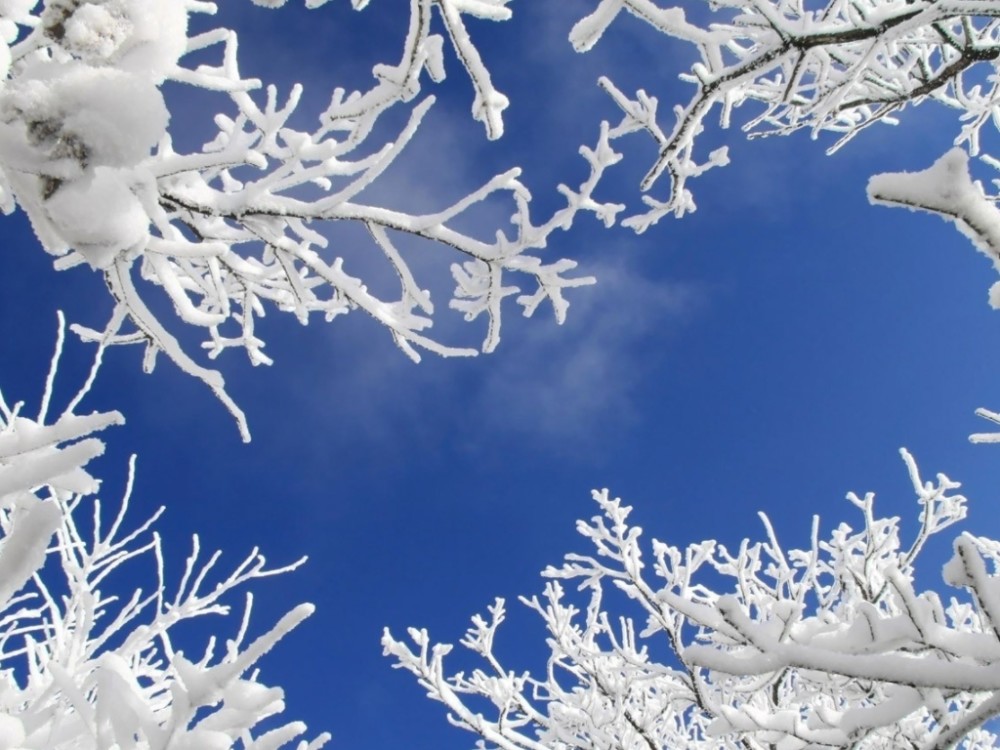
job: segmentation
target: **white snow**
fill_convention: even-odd
[[[149,218],[139,199],[129,187],[130,173],[125,170],[117,170],[103,167],[95,170],[92,174],[63,185],[44,203],[47,217],[58,234],[88,261],[92,267],[100,269],[107,268],[121,252],[142,250],[149,236]]]
[[[64,0],[59,3],[49,3],[49,7],[61,5],[65,6],[59,13],[59,30],[55,35],[61,48],[74,57],[92,65],[112,65],[122,70],[139,74],[156,83],[162,82],[176,67],[187,46],[188,11],[184,2],[152,2],[145,0],[100,0],[78,3],[72,0]],[[63,13],[68,11],[69,15],[63,18]]]
[[[968,164],[969,158],[964,149],[954,148],[944,154],[927,169],[917,172],[886,173],[873,176],[868,183],[868,196],[872,203],[903,206],[911,210],[935,213],[952,222],[982,252],[993,261],[994,267],[1000,270],[1000,210],[984,194],[982,189],[971,177]],[[992,306],[998,307],[1000,296],[996,289],[991,289],[989,299]]]
[[[58,177],[72,178],[89,166],[132,166],[144,159],[166,131],[169,115],[161,93],[147,77],[111,68],[96,68],[78,63],[46,63],[31,65],[15,80],[7,84],[0,95],[0,119],[3,123],[0,158],[15,167]]]

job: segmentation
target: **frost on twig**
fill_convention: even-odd
[[[149,283],[165,292],[181,321],[206,331],[205,352],[212,359],[230,347],[244,350],[254,365],[270,363],[254,324],[269,308],[291,313],[304,323],[316,314],[328,320],[359,309],[383,325],[406,356],[419,361],[422,349],[446,356],[471,356],[477,349],[443,343],[428,334],[436,307],[415,276],[398,241],[414,237],[459,256],[453,267],[456,289],[450,304],[470,320],[485,316],[489,324],[480,349],[491,352],[499,342],[502,299],[513,295],[527,316],[547,299],[561,322],[568,306],[562,290],[594,281],[574,274],[575,262],[537,256],[554,230],[568,228],[579,211],[589,211],[610,224],[621,207],[597,202],[592,194],[605,168],[617,160],[605,129],[595,149],[582,149],[591,173],[577,189],[562,188],[567,204],[542,221],[531,215],[529,195],[516,168],[487,180],[470,195],[428,214],[414,214],[370,202],[367,191],[409,146],[435,99],[424,92],[425,80],[443,80],[445,36],[454,48],[473,86],[472,114],[492,139],[501,136],[506,97],[497,90],[465,24],[469,15],[500,22],[509,18],[508,0],[409,0],[409,27],[398,63],[375,65],[373,86],[362,92],[336,88],[313,130],[299,130],[292,123],[304,91],[300,85],[284,94],[240,74],[236,34],[223,28],[189,34],[189,16],[215,13],[216,4],[199,0],[50,0],[0,5],[0,200],[5,213],[22,207],[59,270],[86,263],[103,274],[117,306],[113,325],[99,335],[109,343],[139,343],[148,347],[147,368],[159,352],[210,387],[236,417],[245,440],[250,438],[243,415],[226,393],[224,379],[182,349],[171,326],[151,313]],[[166,81],[197,86],[219,95],[214,137],[198,152],[176,151],[161,87]],[[373,253],[394,271],[399,281],[397,296],[376,294],[321,231],[325,222],[350,222],[367,228]],[[477,202],[507,199],[513,207],[513,231],[466,232],[457,228],[460,218]],[[384,114],[403,108],[408,114],[398,132],[387,141]],[[284,0],[255,0],[258,5],[278,8]],[[216,64],[198,61],[218,49]],[[309,8],[326,4],[323,0],[306,0]]]
[[[462,642],[483,664],[473,670],[450,675],[443,664],[452,646],[433,644],[425,630],[410,629],[408,643],[385,633],[382,645],[397,667],[413,673],[431,698],[446,705],[451,723],[479,735],[483,746],[515,750],[592,747],[649,750],[672,748],[904,748],[997,748],[997,737],[983,726],[1000,711],[1000,542],[964,534],[955,541],[953,557],[943,571],[947,583],[965,592],[951,597],[914,589],[915,565],[928,539],[966,517],[966,498],[955,492],[960,485],[941,473],[932,481],[923,480],[911,455],[902,453],[919,506],[919,531],[905,543],[898,519],[877,516],[872,494],[847,496],[862,517],[858,529],[843,523],[822,539],[816,519],[808,545],[798,549],[784,547],[764,515],[765,539],[731,550],[712,540],[680,547],[654,540],[643,546],[640,528],[630,523],[631,509],[604,491],[593,493],[600,514],[577,525],[592,552],[567,555],[562,566],[547,568],[544,595],[521,600],[543,620],[549,654],[546,669],[533,673],[510,667],[498,657],[493,644],[506,613],[502,599],[476,618]],[[563,588],[564,582],[586,593],[584,603]]]
[[[291,748],[317,750],[329,739],[325,734],[310,742],[301,739],[307,728],[300,722],[258,724],[284,711],[282,689],[264,686],[253,669],[259,658],[312,611],[311,605],[301,605],[284,616],[269,631],[253,639],[248,637],[251,599],[248,594],[242,622],[220,649],[212,638],[203,654],[184,655],[171,640],[179,622],[228,613],[231,591],[255,580],[292,570],[301,563],[270,569],[256,549],[227,575],[214,572],[220,554],[201,559],[197,537],[176,591],[169,591],[164,580],[165,556],[159,535],[149,530],[162,511],[130,530],[125,524],[135,463],[130,464],[128,485],[119,509],[107,518],[100,500],[93,498],[100,485],[84,466],[105,450],[96,432],[123,421],[117,412],[80,415],[74,411],[94,380],[103,346],[81,390],[55,420],[47,419],[64,332],[62,328],[38,415],[28,417],[21,402],[10,407],[0,395],[0,747],[21,750],[101,750],[107,748],[240,750]],[[153,585],[121,595],[120,571],[140,565],[148,561]]]
[[[697,60],[681,78],[695,89],[686,103],[659,115],[656,98],[641,91],[631,98],[605,79],[601,82],[625,116],[615,135],[636,131],[646,132],[655,142],[659,155],[641,183],[647,191],[666,177],[669,183],[666,199],[644,198],[648,210],[623,222],[641,232],[668,214],[682,215],[695,207],[687,186],[688,178],[727,161],[725,150],[715,151],[706,158],[696,156],[695,147],[709,117],[717,112],[722,128],[730,126],[734,109],[750,101],[759,105],[741,127],[751,137],[788,134],[806,128],[814,138],[825,132],[836,135],[833,152],[874,122],[892,124],[905,108],[931,99],[957,111],[963,124],[955,143],[965,144],[971,153],[979,153],[981,128],[995,122],[1000,93],[996,62],[1000,54],[1000,3],[995,0],[825,0],[817,4],[806,0],[714,0],[689,17],[681,6],[661,6],[652,0],[598,0],[595,10],[575,25],[569,38],[579,52],[592,48],[620,14],[628,12],[662,34],[692,48]]]

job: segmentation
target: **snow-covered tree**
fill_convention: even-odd
[[[126,520],[135,462],[129,466],[127,489],[117,511],[107,514],[95,495],[100,484],[84,466],[104,451],[104,443],[93,434],[123,420],[117,412],[77,415],[76,410],[91,384],[100,358],[84,385],[56,419],[48,418],[61,337],[40,409],[33,418],[26,415],[23,402],[9,406],[0,394],[0,747],[9,750],[77,750],[115,748],[138,750],[274,750],[284,747],[312,750],[326,743],[326,734],[311,742],[299,739],[307,731],[304,723],[276,721],[284,707],[282,689],[263,685],[253,667],[261,656],[313,611],[305,604],[290,611],[265,634],[248,639],[252,599],[248,593],[243,617],[221,648],[212,637],[202,653],[186,655],[171,638],[187,620],[229,613],[232,591],[252,581],[296,568],[301,562],[281,568],[269,568],[255,549],[227,575],[213,572],[220,554],[201,558],[197,536],[176,590],[169,590],[164,579],[169,557],[152,527],[160,513],[131,527]],[[121,573],[146,563],[149,587],[124,590],[135,577]]]
[[[953,147],[924,172],[875,175],[867,186],[871,202],[933,213],[953,223],[1000,269],[1000,178],[988,188],[971,176],[970,157],[978,157],[991,174],[1000,168],[1000,160],[990,153],[1000,119],[1000,2],[989,0],[720,0],[666,6],[650,0],[599,0],[593,11],[573,26],[569,40],[579,52],[591,50],[621,14],[630,14],[672,40],[693,49],[695,61],[680,77],[694,89],[687,101],[661,114],[657,98],[641,90],[632,95],[620,90],[608,76],[599,81],[624,115],[611,132],[611,141],[633,132],[645,133],[654,143],[658,154],[642,181],[644,209],[625,218],[622,224],[642,233],[668,215],[680,217],[696,208],[689,181],[709,169],[729,163],[729,149],[723,146],[706,153],[699,139],[716,113],[723,130],[737,120],[749,138],[791,134],[804,129],[815,139],[828,135],[833,142],[826,151],[832,154],[873,124],[896,125],[906,109],[932,102],[955,111],[958,122]],[[1000,310],[1000,281],[989,291],[989,304]],[[999,432],[972,436],[976,442],[1000,442]],[[978,415],[1000,424],[1000,414],[981,408]],[[741,121],[733,113],[744,104],[751,111]]]
[[[957,110],[963,124],[955,140],[975,156],[981,150],[982,130],[995,120],[999,4],[990,0],[834,0],[814,6],[804,0],[727,0],[686,11],[645,0],[603,0],[573,28],[569,39],[580,52],[593,47],[621,13],[629,13],[696,50],[698,60],[683,77],[695,88],[688,102],[663,118],[652,95],[626,95],[607,77],[600,81],[624,115],[619,125],[601,125],[596,146],[581,149],[591,173],[576,189],[560,186],[567,205],[537,223],[517,169],[484,178],[480,189],[430,214],[414,215],[366,200],[367,190],[406,149],[435,98],[424,90],[445,77],[445,44],[452,45],[472,84],[472,113],[492,139],[501,136],[507,99],[496,87],[465,23],[467,15],[501,22],[510,17],[509,0],[409,0],[409,30],[398,62],[376,65],[372,87],[351,93],[331,82],[330,104],[310,131],[290,125],[303,94],[301,86],[283,94],[241,74],[235,33],[197,23],[217,8],[204,0],[5,0],[0,6],[0,209],[24,209],[59,270],[85,263],[102,273],[117,305],[104,332],[109,343],[138,343],[147,346],[146,369],[160,352],[211,387],[249,435],[242,412],[225,391],[224,378],[181,347],[170,326],[150,311],[150,284],[165,292],[181,321],[205,329],[208,357],[233,347],[245,350],[254,365],[269,362],[254,322],[269,306],[292,313],[301,321],[362,310],[386,327],[399,347],[415,360],[422,349],[446,355],[473,355],[475,348],[446,344],[428,335],[435,304],[408,264],[400,237],[418,238],[455,253],[453,309],[490,320],[481,349],[489,352],[498,344],[503,300],[512,295],[527,315],[548,299],[561,322],[567,310],[563,289],[593,282],[590,277],[573,277],[573,260],[544,261],[539,253],[555,229],[568,227],[582,209],[612,225],[623,206],[594,198],[601,175],[621,157],[611,148],[615,140],[638,130],[654,138],[659,154],[641,185],[647,191],[667,182],[665,197],[645,196],[646,209],[623,222],[641,232],[669,213],[681,216],[695,207],[688,181],[729,159],[726,147],[698,156],[697,139],[714,110],[728,126],[733,109],[748,101],[759,105],[742,127],[752,135],[834,132],[836,150],[871,123],[892,123],[904,108],[930,99]],[[969,211],[993,217],[995,203],[965,173],[963,212],[897,187],[913,180],[872,182],[872,200],[935,211],[958,221],[993,258],[997,222],[967,221]],[[170,83],[202,87],[220,95],[213,136],[195,153],[177,152],[163,86]],[[379,298],[322,233],[322,223],[347,221],[366,227],[372,251],[399,274],[399,297]],[[499,196],[508,198],[514,210],[512,235],[487,225],[470,234],[456,227],[472,205]],[[410,114],[399,132],[387,136],[384,113],[405,108]],[[254,0],[258,6],[280,7],[283,0]],[[306,0],[315,9],[327,0]]]
[[[594,281],[572,274],[576,262],[540,256],[554,230],[569,227],[580,211],[592,212],[609,226],[624,207],[595,197],[603,172],[621,158],[612,145],[621,137],[642,131],[653,139],[659,152],[641,187],[652,192],[665,182],[667,192],[622,223],[642,232],[668,214],[680,216],[695,208],[688,180],[729,161],[727,148],[697,153],[706,118],[717,109],[724,127],[739,104],[756,103],[743,127],[751,135],[834,132],[834,151],[872,123],[892,123],[904,108],[932,99],[957,111],[962,124],[955,141],[975,156],[996,116],[999,3],[990,0],[838,0],[817,4],[799,0],[725,0],[685,9],[642,0],[602,0],[573,27],[569,40],[581,52],[593,47],[621,13],[631,13],[663,34],[693,47],[698,61],[682,77],[694,87],[689,101],[664,118],[653,95],[624,93],[608,77],[599,80],[624,115],[616,126],[595,123],[596,145],[580,148],[591,174],[577,187],[558,186],[567,203],[545,219],[535,219],[518,169],[484,177],[480,189],[429,214],[414,215],[368,199],[369,189],[406,149],[435,99],[425,90],[445,77],[445,45],[452,46],[471,83],[472,114],[490,139],[501,137],[507,99],[495,86],[465,22],[468,16],[502,22],[510,17],[509,0],[409,0],[408,32],[398,61],[375,65],[370,89],[350,92],[330,81],[330,102],[312,130],[291,125],[304,90],[282,92],[241,75],[236,34],[202,22],[217,6],[203,0],[4,0],[0,5],[0,209],[24,209],[59,270],[86,263],[103,275],[117,306],[103,334],[109,343],[138,343],[147,346],[146,369],[160,352],[211,387],[249,435],[242,412],[226,393],[224,379],[179,345],[175,328],[150,311],[151,284],[165,292],[182,322],[205,329],[208,358],[230,348],[244,349],[253,365],[270,362],[254,323],[270,307],[291,312],[301,321],[362,310],[386,327],[403,352],[417,360],[422,349],[445,355],[473,355],[476,348],[451,345],[429,336],[435,304],[407,261],[409,237],[455,253],[453,307],[470,319],[489,318],[482,351],[498,345],[503,300],[512,295],[527,315],[548,300],[561,322],[568,306],[562,290]],[[872,200],[933,211],[954,219],[995,259],[996,207],[952,155],[948,164],[967,182],[961,211],[899,186],[915,180],[872,182]],[[165,84],[193,85],[219,94],[218,114],[202,149],[180,153],[163,91]],[[372,252],[399,275],[398,297],[380,298],[323,232],[323,222],[351,222],[366,228]],[[489,225],[463,232],[463,216],[475,203],[505,197],[514,209],[512,233]],[[387,133],[389,110],[409,112],[398,132]],[[255,0],[255,5],[276,8],[285,0]],[[315,9],[328,0],[306,0]]]
[[[966,516],[966,499],[954,491],[960,486],[943,474],[924,482],[911,455],[902,452],[918,502],[920,527],[910,543],[903,538],[898,518],[879,518],[872,494],[847,496],[861,514],[859,529],[843,523],[823,538],[816,518],[808,545],[800,549],[783,548],[764,514],[764,541],[743,541],[736,551],[710,540],[680,548],[654,539],[648,547],[641,543],[641,529],[629,523],[630,509],[605,491],[593,493],[601,514],[577,525],[592,551],[567,555],[562,566],[547,568],[544,595],[520,600],[540,617],[546,629],[547,665],[534,673],[504,663],[495,645],[506,608],[499,598],[486,616],[476,616],[461,642],[483,666],[449,676],[443,661],[453,647],[433,644],[426,630],[411,629],[409,644],[384,633],[383,646],[398,666],[413,673],[431,698],[445,704],[450,722],[479,736],[483,746],[514,750],[600,750],[862,748],[994,748],[998,738],[983,725],[1000,713],[1000,542],[965,533],[957,538],[943,577],[956,590],[951,598],[915,588],[915,566],[927,540]],[[563,589],[562,581],[590,594],[585,603]]]
[[[488,138],[500,137],[507,99],[496,89],[464,22],[467,15],[501,22],[509,17],[508,0],[410,0],[407,35],[398,62],[376,65],[370,89],[350,92],[331,82],[329,104],[312,130],[298,130],[289,123],[304,93],[300,85],[283,94],[241,74],[235,33],[222,27],[193,31],[196,20],[217,10],[215,4],[201,0],[2,0],[0,10],[0,208],[7,213],[22,208],[60,271],[84,263],[101,272],[117,306],[105,331],[83,333],[111,344],[138,343],[147,346],[146,369],[159,351],[211,387],[237,419],[245,439],[249,437],[243,414],[226,392],[222,375],[196,362],[149,306],[149,283],[165,291],[182,322],[206,329],[209,358],[232,346],[245,350],[253,364],[269,363],[253,324],[270,307],[293,313],[303,324],[314,314],[330,319],[360,309],[386,327],[400,349],[417,361],[421,349],[444,355],[473,356],[477,349],[445,344],[427,336],[435,305],[408,265],[398,238],[415,237],[457,254],[452,270],[457,287],[449,304],[471,320],[485,315],[490,321],[481,349],[490,352],[499,342],[501,302],[513,294],[527,316],[548,300],[560,322],[567,312],[563,289],[593,282],[572,274],[573,260],[544,261],[537,253],[554,230],[568,228],[579,211],[591,211],[610,225],[620,206],[597,203],[591,194],[605,168],[617,159],[603,130],[595,148],[580,150],[592,171],[577,189],[560,186],[567,204],[536,224],[518,168],[486,178],[478,190],[429,214],[415,215],[367,201],[365,192],[405,150],[434,101],[425,85],[443,80],[445,35],[466,68],[474,93],[472,116],[483,123]],[[220,95],[213,137],[197,152],[183,153],[174,149],[174,127],[162,90],[168,82],[201,87]],[[353,222],[367,229],[373,251],[399,275],[398,297],[378,298],[322,234],[320,222]],[[513,233],[486,226],[470,235],[455,224],[476,202],[504,195],[513,207]],[[405,107],[406,123],[388,138],[382,115]],[[257,5],[277,7],[284,1],[255,0]],[[524,292],[511,282],[519,276],[529,285]],[[216,63],[204,61],[214,47]],[[307,0],[315,8],[327,0]]]
[[[242,348],[254,365],[270,362],[254,323],[269,308],[292,313],[301,321],[362,310],[384,326],[405,354],[473,355],[477,349],[444,343],[428,335],[435,304],[407,261],[406,237],[455,253],[453,309],[489,322],[481,350],[497,346],[504,300],[511,295],[528,315],[547,300],[562,321],[568,305],[562,290],[594,281],[573,275],[573,260],[544,261],[539,251],[584,210],[610,226],[624,207],[598,197],[600,178],[620,159],[615,142],[636,132],[652,137],[658,153],[644,180],[645,208],[623,222],[637,232],[695,209],[688,181],[729,161],[727,148],[699,152],[707,117],[717,110],[725,128],[739,104],[756,104],[743,128],[751,135],[833,132],[837,149],[873,123],[892,123],[907,106],[933,100],[959,112],[957,146],[923,174],[874,176],[868,188],[871,200],[944,215],[996,263],[1000,247],[997,201],[970,175],[969,156],[1000,164],[983,152],[984,132],[997,117],[1000,2],[987,0],[714,0],[693,14],[645,0],[597,0],[569,36],[578,51],[590,49],[624,11],[695,50],[698,60],[683,77],[694,89],[689,101],[664,118],[655,97],[599,81],[623,115],[618,125],[596,125],[597,143],[580,150],[590,173],[577,187],[559,186],[566,205],[538,220],[517,169],[485,176],[479,190],[420,216],[369,200],[370,189],[407,148],[435,99],[426,91],[445,77],[446,44],[452,47],[471,81],[472,114],[492,139],[501,136],[507,99],[495,86],[465,22],[470,17],[506,21],[509,0],[409,0],[408,31],[398,60],[374,66],[371,88],[350,92],[331,83],[330,102],[313,128],[302,130],[294,118],[304,91],[279,92],[241,74],[236,34],[203,22],[217,7],[203,0],[0,0],[0,209],[25,211],[59,271],[86,265],[103,276],[116,304],[103,330],[74,329],[99,346],[145,345],[147,370],[160,352],[211,388],[250,434],[221,377],[179,344],[175,327],[154,314],[151,294],[164,293],[181,322],[205,330],[207,357]],[[843,526],[802,550],[783,550],[773,534],[734,553],[710,541],[682,549],[654,542],[651,577],[627,509],[603,492],[595,496],[603,514],[580,527],[597,554],[569,557],[540,598],[526,600],[548,627],[551,660],[543,676],[507,670],[492,649],[504,604],[476,619],[464,643],[486,661],[488,669],[444,677],[445,648],[413,630],[416,651],[386,634],[385,648],[450,710],[454,721],[502,748],[816,747],[993,747],[995,738],[982,726],[999,711],[1000,595],[986,565],[1000,565],[1000,542],[960,536],[945,578],[969,595],[949,602],[914,589],[914,564],[927,538],[963,517],[965,502],[948,478],[926,484],[906,457],[921,509],[921,532],[904,546],[896,520],[876,517],[871,496],[850,498],[864,516],[861,532]],[[1,628],[0,747],[274,747],[303,733],[294,723],[253,740],[253,726],[280,707],[280,695],[246,674],[255,659],[309,612],[297,608],[268,633],[247,646],[242,625],[219,662],[187,659],[171,645],[170,628],[181,619],[225,610],[218,598],[237,585],[272,572],[255,553],[208,593],[202,587],[215,558],[200,568],[193,554],[175,596],[160,585],[118,603],[99,592],[114,569],[147,553],[162,571],[160,541],[140,542],[149,525],[123,532],[126,499],[104,534],[98,504],[80,500],[97,486],[83,466],[102,449],[92,432],[118,421],[118,414],[75,416],[78,398],[52,423],[46,399],[34,420],[0,403]],[[398,295],[377,297],[321,231],[323,222],[351,222],[367,230],[371,251],[399,275]],[[167,85],[200,87],[219,96],[213,131],[199,150],[181,150],[164,92]],[[513,232],[462,229],[469,208],[499,196],[513,205]],[[610,617],[603,587],[608,579],[630,599],[646,624]],[[558,580],[575,580],[593,595],[582,611],[565,595]],[[389,137],[386,113],[401,111],[405,122]],[[255,4],[277,9],[285,0],[255,0]],[[79,522],[88,507],[97,509],[92,523]],[[1000,286],[989,297],[1000,308]]]

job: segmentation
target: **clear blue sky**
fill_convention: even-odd
[[[260,327],[275,366],[253,369],[235,352],[217,362],[250,421],[254,442],[243,446],[229,417],[206,389],[162,360],[153,376],[141,375],[138,351],[112,351],[89,407],[124,411],[129,424],[108,434],[109,456],[101,465],[109,499],[118,496],[129,452],[139,453],[134,520],[165,503],[169,567],[180,573],[192,532],[234,564],[255,544],[276,564],[309,554],[305,569],[257,587],[256,626],[261,630],[298,601],[314,601],[319,612],[263,662],[264,679],[286,687],[289,716],[334,733],[333,748],[466,749],[474,739],[448,727],[441,710],[379,654],[381,627],[427,626],[438,640],[457,642],[469,620],[497,597],[539,592],[538,570],[580,547],[573,529],[576,518],[592,515],[589,489],[607,486],[637,507],[634,518],[649,534],[678,544],[709,537],[732,541],[759,533],[756,511],[767,511],[788,543],[805,542],[812,513],[820,513],[826,529],[852,517],[844,492],[877,490],[881,508],[914,520],[917,511],[897,449],[910,447],[928,476],[940,470],[963,482],[973,502],[969,530],[999,537],[1000,447],[968,445],[966,435],[988,427],[971,414],[976,406],[1000,408],[1000,316],[985,303],[993,272],[966,240],[941,220],[867,205],[864,186],[869,173],[924,168],[949,145],[957,129],[949,114],[921,107],[896,128],[872,128],[833,158],[807,136],[747,143],[737,131],[706,135],[706,145],[726,138],[734,164],[694,182],[699,211],[681,221],[666,220],[642,237],[585,219],[550,245],[552,257],[573,256],[600,284],[572,292],[568,323],[558,328],[545,308],[527,322],[510,308],[499,352],[472,360],[407,361],[375,323],[359,315],[304,327],[274,312]],[[457,61],[412,155],[388,175],[380,196],[418,209],[444,205],[503,168],[522,164],[540,211],[552,205],[555,184],[583,178],[577,145],[593,142],[600,119],[618,115],[594,82],[604,72],[626,90],[642,87],[660,98],[663,112],[690,92],[676,77],[690,52],[625,18],[589,56],[575,56],[565,39],[571,24],[591,4],[519,0],[509,24],[471,26],[499,88],[512,98],[504,141],[489,144],[468,115],[472,94]],[[297,80],[307,85],[307,113],[320,111],[334,85],[367,86],[374,61],[395,61],[406,24],[402,0],[376,0],[360,15],[340,1],[308,13],[294,0],[281,12],[227,0],[220,21],[240,30],[244,70],[285,87]],[[37,401],[60,307],[71,321],[100,326],[111,306],[99,278],[82,267],[56,275],[20,215],[4,219],[6,284],[0,299],[2,385],[9,400]],[[600,196],[638,206],[637,182],[654,154],[637,135]],[[513,604],[512,623],[500,649],[516,667],[539,667],[540,628]],[[174,134],[207,126],[222,99],[175,93]],[[471,330],[441,303],[438,329],[453,342],[473,342],[482,330]],[[345,230],[329,250],[359,260],[370,250]],[[434,288],[448,288],[445,250],[443,261],[419,261]],[[77,344],[68,353],[64,383],[80,375],[87,351]],[[489,236],[507,207],[486,207],[483,233]],[[214,627],[225,635],[239,627],[235,618]]]

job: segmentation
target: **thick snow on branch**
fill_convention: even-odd
[[[969,173],[968,156],[962,149],[954,148],[941,157],[928,169],[914,173],[888,173],[872,176],[868,188],[869,198],[873,203],[894,206],[936,214],[952,222],[984,254],[992,261],[995,269],[1000,271],[1000,211]],[[995,309],[1000,308],[1000,281],[990,289],[990,304]]]
[[[938,215],[954,224],[962,234],[969,238],[975,247],[990,259],[996,271],[1000,272],[1000,210],[996,205],[1000,196],[988,196],[979,182],[973,180],[970,174],[967,155],[961,148],[954,148],[941,157],[930,168],[914,173],[886,173],[872,177],[868,186],[868,195],[872,203],[899,207]],[[1000,443],[1000,433],[977,433],[970,436],[970,440],[976,443]],[[1000,309],[1000,280],[989,288],[989,303],[995,309]],[[977,415],[996,423],[1000,423],[1000,415],[985,409],[977,409]],[[1000,161],[986,159],[995,167],[1000,167]]]
[[[456,290],[450,304],[470,319],[489,319],[481,350],[492,351],[499,342],[502,299],[513,294],[527,316],[548,299],[561,323],[566,311],[565,289],[594,282],[571,274],[576,264],[568,260],[543,261],[537,254],[554,230],[568,228],[579,211],[590,211],[610,225],[621,206],[596,202],[591,195],[605,168],[617,160],[605,130],[594,149],[581,149],[591,173],[577,188],[561,187],[567,204],[542,221],[531,215],[529,194],[514,169],[486,180],[478,191],[428,214],[412,214],[366,200],[366,192],[409,146],[435,98],[424,93],[425,82],[443,80],[445,36],[464,66],[474,92],[472,113],[492,139],[501,136],[507,98],[496,88],[465,24],[468,16],[500,21],[509,18],[508,0],[411,0],[407,35],[398,62],[375,65],[370,89],[355,92],[332,86],[329,105],[311,130],[299,130],[290,123],[304,93],[300,85],[284,94],[240,74],[236,34],[221,28],[190,34],[191,14],[213,14],[216,4],[199,0],[21,0],[0,5],[0,209],[24,209],[59,270],[85,263],[103,274],[118,306],[112,325],[99,336],[109,343],[140,343],[149,348],[148,368],[161,351],[186,372],[204,381],[232,411],[246,440],[250,436],[241,412],[227,395],[221,375],[196,362],[147,302],[151,283],[167,294],[181,322],[205,329],[207,355],[213,358],[230,347],[244,350],[254,365],[270,363],[254,323],[269,307],[294,314],[303,324],[315,314],[328,320],[357,309],[384,325],[398,346],[415,361],[423,351],[468,357],[477,349],[443,343],[427,334],[435,309],[428,291],[420,285],[397,242],[400,237],[420,238],[458,256],[453,268]],[[190,84],[219,94],[215,136],[197,153],[178,152],[170,135],[182,124],[171,119],[160,88],[167,82]],[[378,297],[322,233],[322,223],[347,221],[367,228],[374,256],[396,271],[399,296]],[[473,235],[457,229],[457,220],[477,202],[500,199],[511,202],[513,233],[491,228]],[[384,113],[407,109],[408,121],[387,141]],[[212,50],[218,50],[216,64],[187,62]],[[280,7],[285,0],[254,0],[258,6]],[[306,0],[309,8],[326,4],[324,0]]]
[[[997,738],[983,726],[1000,711],[1000,542],[963,534],[954,543],[954,555],[943,571],[946,583],[961,590],[950,597],[914,589],[914,566],[927,540],[966,516],[966,500],[945,474],[925,482],[910,454],[902,451],[919,507],[920,528],[912,542],[905,542],[897,519],[877,516],[872,494],[847,496],[862,518],[858,529],[843,523],[822,539],[817,518],[808,544],[799,550],[782,547],[764,515],[765,539],[731,550],[712,540],[679,548],[653,539],[649,548],[641,543],[642,529],[629,523],[630,509],[605,491],[593,493],[601,513],[577,526],[592,552],[567,555],[563,566],[547,568],[544,595],[521,599],[545,623],[548,667],[535,674],[505,665],[494,651],[495,636],[505,616],[504,601],[498,600],[485,617],[477,615],[461,644],[481,658],[483,667],[449,676],[443,663],[452,646],[433,645],[426,631],[411,629],[409,643],[384,633],[383,646],[399,667],[413,673],[431,698],[446,705],[451,723],[480,735],[486,746],[518,750],[577,748],[656,750],[671,748],[902,748],[997,748]],[[590,594],[584,606],[563,589],[564,581]]]
[[[722,127],[729,127],[734,109],[749,101],[759,105],[742,127],[751,136],[784,135],[806,128],[815,137],[824,132],[836,134],[833,152],[872,123],[896,123],[895,117],[908,106],[932,99],[958,111],[962,126],[955,143],[965,144],[972,154],[979,152],[981,128],[995,122],[1000,90],[996,67],[1000,51],[1000,3],[995,0],[828,0],[818,3],[801,0],[712,0],[690,20],[681,6],[660,7],[652,0],[599,0],[594,11],[576,24],[569,38],[579,52],[593,47],[621,13],[629,13],[666,36],[693,47],[697,60],[681,78],[694,88],[688,101],[659,116],[656,99],[640,90],[633,98],[605,79],[601,83],[625,115],[614,136],[634,131],[646,132],[655,142],[659,154],[641,185],[648,191],[666,175],[670,190],[664,199],[645,198],[647,210],[623,222],[641,232],[668,214],[682,215],[695,207],[686,182],[709,167],[726,163],[724,150],[699,158],[694,149],[708,117],[717,111]]]
[[[252,599],[248,594],[242,621],[220,650],[212,639],[203,654],[187,656],[170,640],[179,623],[208,615],[226,615],[232,590],[254,580],[292,570],[300,563],[272,569],[255,549],[226,576],[214,571],[219,554],[201,558],[197,537],[176,591],[168,591],[164,581],[165,557],[159,536],[149,530],[160,513],[131,529],[125,524],[135,462],[120,508],[108,517],[94,495],[100,484],[84,467],[105,448],[94,433],[123,420],[117,412],[79,415],[73,412],[92,383],[103,349],[83,387],[57,419],[47,421],[63,328],[39,413],[28,418],[21,403],[9,407],[0,394],[0,747],[12,750],[97,750],[107,748],[133,748],[137,750],[277,750],[283,747],[317,750],[329,739],[325,734],[311,742],[301,739],[307,728],[300,722],[279,723],[272,718],[284,710],[282,690],[261,683],[253,666],[274,644],[312,612],[312,605],[297,606],[262,636],[247,637]],[[152,585],[123,594],[119,571],[140,565],[147,561]]]

